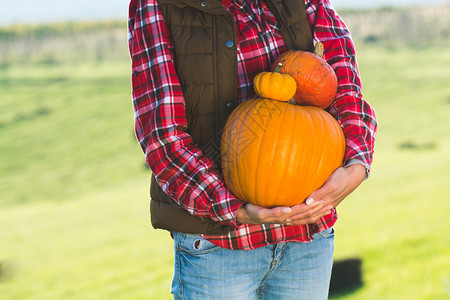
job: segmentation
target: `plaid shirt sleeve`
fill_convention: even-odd
[[[314,40],[322,42],[324,46],[324,57],[334,69],[338,79],[338,90],[336,98],[329,111],[338,121],[342,127],[346,138],[346,151],[344,161],[344,165],[348,166],[355,163],[362,163],[366,168],[368,176],[372,162],[374,145],[377,129],[377,123],[374,110],[367,102],[363,100],[361,92],[362,85],[356,60],[355,48],[349,31],[344,23],[334,10],[329,0],[312,0],[306,2],[307,13],[311,26],[313,30]]]
[[[235,219],[237,210],[243,203],[232,195],[226,187],[218,169],[214,162],[203,154],[186,131],[187,127],[184,99],[173,61],[173,47],[170,37],[170,33],[164,22],[163,16],[156,0],[131,0],[129,8],[128,39],[132,65],[132,88],[133,106],[135,114],[135,130],[137,138],[146,156],[147,162],[162,189],[176,202],[183,207],[190,213],[199,217],[207,217],[214,221],[234,227],[238,226]]]

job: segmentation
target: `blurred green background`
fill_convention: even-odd
[[[172,241],[167,232],[154,230],[150,227],[148,186],[150,172],[134,136],[130,81],[130,64],[125,21],[105,21],[100,23],[78,22],[44,25],[0,26],[0,299],[170,299],[169,287],[172,273]],[[363,261],[363,286],[335,296],[331,299],[433,299],[450,300],[450,240],[449,236],[450,162],[450,4],[427,7],[393,8],[338,11],[351,29],[357,47],[360,70],[364,84],[363,94],[376,110],[380,126],[371,178],[339,206],[340,218],[336,227],[336,259],[359,256]]]

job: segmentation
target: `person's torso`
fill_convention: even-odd
[[[312,35],[306,14],[305,2],[301,0],[286,0],[246,1],[242,5],[232,0],[158,0],[173,43],[174,63],[184,96],[189,133],[201,149],[220,166],[220,144],[223,127],[229,115],[239,103],[255,96],[253,89],[253,79],[259,72],[268,71],[272,63],[280,54],[289,49],[312,51],[313,47]],[[169,205],[171,201],[153,180],[151,189],[152,203],[152,223],[154,227],[185,232],[211,234],[223,234],[230,230],[212,222],[194,217],[175,205]],[[177,217],[176,222],[167,217],[176,213]]]

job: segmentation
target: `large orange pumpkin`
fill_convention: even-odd
[[[286,73],[292,76],[297,81],[297,90],[293,98],[298,105],[310,105],[319,107],[325,109],[334,101],[337,91],[337,77],[331,66],[322,58],[314,53],[296,50],[288,50],[278,57],[272,65],[272,71],[281,63],[280,73]]]
[[[248,202],[267,207],[280,206],[290,206],[303,202],[309,194],[321,186],[333,171],[342,164],[345,147],[345,140],[340,126],[332,116],[320,108],[308,106],[300,106],[268,99],[259,98],[245,101],[236,108],[229,117],[225,125],[221,146],[223,175],[228,188],[242,201]]]

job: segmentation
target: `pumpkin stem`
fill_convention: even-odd
[[[322,43],[319,41],[317,41],[314,48],[314,54],[318,55],[321,58],[323,58],[324,47]]]
[[[274,71],[274,72],[279,73],[280,70],[282,66],[282,64],[280,61]]]

